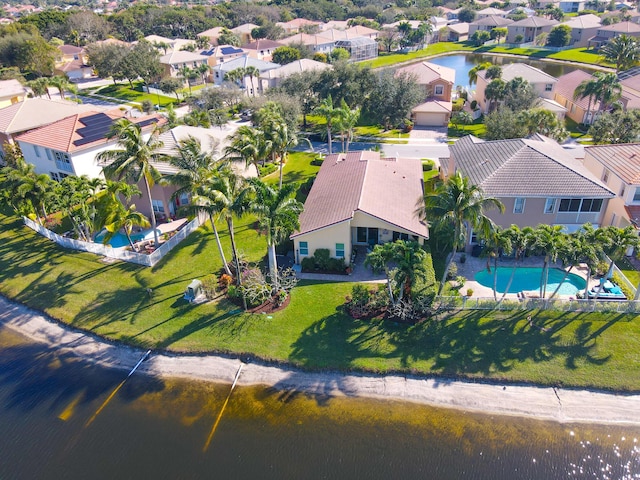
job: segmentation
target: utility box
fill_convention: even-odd
[[[204,296],[202,289],[202,282],[196,279],[192,281],[187,287],[184,294],[183,298],[191,303],[195,302]]]

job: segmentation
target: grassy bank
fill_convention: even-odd
[[[0,219],[0,292],[71,325],[107,337],[141,346],[179,351],[211,351],[248,354],[311,369],[364,370],[378,372],[401,372],[548,384],[640,391],[640,326],[633,316],[553,312],[533,313],[534,327],[528,324],[525,312],[463,312],[413,326],[381,321],[355,321],[343,313],[342,306],[352,284],[303,282],[294,290],[289,308],[271,315],[247,315],[225,301],[194,306],[182,300],[183,289],[194,278],[199,278],[221,267],[209,227],[204,227],[193,234],[155,268],[143,268],[118,262],[107,265],[93,255],[63,250],[25,228],[17,218],[1,214]],[[265,252],[264,241],[252,228],[252,219],[238,222],[238,244],[250,260],[259,261]],[[229,254],[228,234],[222,230],[223,240]]]

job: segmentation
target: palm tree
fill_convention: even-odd
[[[617,72],[628,69],[636,65],[640,60],[640,45],[635,37],[623,34],[613,38],[602,47],[601,53],[605,60],[616,65]]]
[[[579,237],[574,235],[570,235],[564,237],[558,248],[558,257],[563,264],[564,274],[562,279],[549,298],[549,299],[553,299],[560,289],[563,283],[565,282],[573,268],[579,265],[584,260],[585,256],[590,255],[591,250],[585,250],[585,246]]]
[[[493,258],[493,292],[494,300],[497,300],[498,259],[505,252],[511,252],[512,248],[511,239],[511,235],[509,231],[496,227],[485,240],[485,246],[484,251],[487,256],[487,270],[490,271],[490,262]]]
[[[154,130],[146,141],[143,136],[141,127],[127,119],[122,118],[114,123],[108,138],[116,138],[119,148],[98,153],[96,157],[97,161],[104,164],[103,171],[107,178],[126,179],[136,184],[143,180],[149,200],[149,204],[151,215],[151,222],[154,234],[155,246],[159,245],[156,223],[151,193],[151,189],[160,175],[152,163],[167,159],[167,157],[159,151],[163,146],[163,142],[158,139],[158,131]]]
[[[634,227],[630,225],[624,228],[619,228],[614,226],[610,226],[602,228],[604,236],[608,240],[603,246],[604,253],[610,257],[610,263],[607,276],[611,276],[615,264],[615,260],[623,256],[630,247],[637,247],[639,243],[639,239],[636,231]]]
[[[41,77],[27,82],[27,86],[31,88],[34,96],[40,97],[46,94],[49,100],[51,97],[48,88],[50,84],[48,77]]]
[[[329,95],[323,100],[322,100],[315,110],[315,114],[324,117],[326,123],[328,144],[328,148],[329,154],[332,154],[332,139],[331,134],[333,122],[336,118],[337,114],[337,109],[333,105],[333,101],[331,95]]]
[[[598,94],[597,83],[597,78],[593,78],[582,81],[577,87],[574,92],[573,98],[576,99],[580,98],[581,99],[587,97],[588,99],[588,103],[586,121],[583,123],[592,123],[593,119],[591,115],[591,108],[593,99],[597,99]]]
[[[179,74],[183,79],[183,80],[187,82],[189,90],[189,93],[191,96],[192,92],[191,79],[193,78],[192,75],[192,70],[189,66],[185,65],[179,69]]]
[[[203,83],[206,87],[207,82],[206,82],[210,69],[209,65],[205,63],[198,65],[196,71],[201,75]],[[205,38],[205,41],[207,41],[205,37],[198,37],[198,39]]]
[[[50,85],[56,88],[59,92],[61,99],[65,100],[65,91],[75,91],[75,87],[71,84],[66,76],[55,76],[48,79]]]
[[[485,90],[485,97],[489,102],[489,111],[493,105],[497,106],[500,100],[504,99],[506,92],[506,83],[502,79],[498,78],[492,80],[487,86]]]
[[[279,168],[279,188],[282,188],[283,178],[283,168],[285,163],[286,163],[288,152],[298,144],[298,138],[295,132],[290,131],[286,122],[282,121],[268,121],[265,126],[265,132],[266,136],[270,142],[271,150],[274,159],[278,158],[280,163]]]
[[[479,71],[482,71],[487,69],[492,66],[492,62],[484,62],[479,64],[478,64],[471,68],[468,73],[469,83],[469,85],[473,85],[473,84],[477,83],[477,76]]]
[[[464,176],[458,171],[433,191],[425,194],[423,199],[419,202],[416,213],[421,220],[425,221],[429,220],[436,229],[446,229],[452,232],[452,252],[447,261],[439,288],[438,295],[442,292],[451,263],[457,251],[466,245],[467,234],[470,227],[486,238],[494,228],[493,222],[486,216],[485,211],[492,208],[496,208],[502,213],[505,206],[496,198],[485,196],[482,190],[479,186],[471,184],[469,178]]]
[[[276,245],[286,239],[295,229],[299,228],[298,218],[304,206],[294,198],[297,189],[295,184],[288,184],[278,189],[274,188],[255,178],[249,180],[255,196],[251,204],[251,211],[257,216],[261,229],[265,231],[266,235],[270,274],[274,287],[274,293],[279,290],[278,271],[276,256]]]
[[[350,109],[350,108],[344,99],[342,99],[338,115],[338,126],[342,134],[343,146],[343,151],[348,152],[349,144],[353,137],[353,133],[360,117],[360,108]]]
[[[389,265],[393,257],[393,243],[387,243],[375,245],[373,249],[366,257],[364,263],[365,266],[370,267],[375,271],[385,270],[387,282],[387,288],[391,305],[395,305],[395,300],[392,285]]]
[[[564,238],[563,227],[559,225],[554,226],[542,224],[536,228],[534,235],[534,240],[532,245],[533,249],[539,253],[544,254],[544,260],[540,284],[540,294],[541,298],[545,298],[548,279],[548,273],[549,263],[557,260],[560,247]]]
[[[404,298],[411,299],[412,288],[418,278],[424,280],[427,278],[427,268],[424,261],[426,256],[426,252],[418,242],[398,240],[392,244],[392,250],[393,254],[392,259],[395,265],[395,272],[394,279],[399,288],[398,301]]]
[[[2,168],[0,178],[0,193],[13,208],[16,213],[25,214],[35,214],[38,223],[42,224],[41,217],[46,217],[47,213],[46,204],[54,196],[54,182],[47,174],[35,174],[35,166],[27,163],[23,160],[18,160],[15,168],[11,167],[6,167]]]
[[[622,87],[616,73],[607,73],[597,72],[593,74],[597,79],[597,84],[596,88],[600,102],[600,111],[606,110],[609,106],[620,98],[622,93]]]
[[[577,231],[575,235],[579,240],[580,250],[582,254],[582,262],[587,264],[587,271],[586,284],[584,294],[584,299],[589,299],[589,286],[593,267],[601,257],[603,243],[606,243],[607,239],[603,236],[603,230],[594,228],[591,223],[586,223]]]
[[[225,149],[225,157],[232,161],[242,161],[246,166],[255,165],[258,177],[260,176],[259,165],[261,162],[264,166],[265,159],[270,155],[271,147],[271,142],[267,140],[264,131],[259,129],[246,126],[241,126],[231,137],[231,142]]]
[[[521,229],[516,225],[512,224],[509,228],[504,230],[503,235],[508,236],[514,256],[514,262],[511,274],[503,294],[500,301],[503,301],[510,289],[520,260],[525,257],[530,250],[533,243],[535,233],[533,228],[529,227],[525,227]]]
[[[257,96],[256,95],[256,89],[254,88],[254,84],[253,80],[254,78],[258,78],[260,74],[260,72],[258,68],[254,66],[249,66],[244,68],[244,75],[249,77],[249,78],[251,85],[251,89],[253,97]]]
[[[226,167],[226,162],[216,161],[211,153],[203,151],[199,140],[191,136],[179,142],[176,155],[170,158],[170,162],[178,171],[164,178],[167,182],[178,187],[171,198],[175,200],[185,194],[191,195],[191,204],[182,208],[195,214],[202,213],[207,215],[210,221],[222,263],[226,274],[231,275],[224,252],[216,225],[215,217],[218,212],[216,203],[205,197],[201,194],[214,176]]]
[[[122,206],[111,213],[107,220],[105,227],[107,231],[102,241],[106,245],[118,231],[123,230],[129,242],[132,251],[136,251],[134,244],[131,238],[131,233],[134,226],[143,227],[148,227],[150,224],[146,216],[136,210],[135,203],[126,208]]]

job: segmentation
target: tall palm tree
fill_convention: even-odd
[[[348,152],[349,148],[349,144],[353,137],[353,133],[360,117],[360,108],[352,109],[350,108],[344,99],[342,99],[338,115],[338,127],[342,135],[343,151]]]
[[[298,144],[298,138],[295,132],[292,132],[288,127],[287,123],[283,121],[268,121],[265,126],[265,132],[266,136],[270,142],[272,155],[274,159],[279,159],[279,188],[282,188],[283,178],[283,168],[285,163],[286,163],[288,152]]]
[[[485,237],[485,246],[484,251],[487,256],[487,268],[490,272],[490,262],[493,258],[493,292],[494,300],[498,300],[497,299],[498,260],[504,252],[511,252],[512,248],[511,239],[511,235],[509,231],[496,227],[486,239]]]
[[[530,250],[535,236],[535,232],[533,228],[529,227],[525,227],[521,229],[516,225],[512,224],[509,228],[504,230],[503,234],[509,238],[509,239],[514,257],[514,262],[511,274],[506,286],[505,290],[500,300],[503,301],[507,293],[510,289],[515,276],[516,271],[520,261],[525,257]]]
[[[207,215],[210,221],[225,273],[232,275],[226,259],[217,228],[215,218],[218,212],[216,203],[200,195],[208,185],[213,177],[226,167],[226,162],[214,160],[213,154],[202,150],[201,142],[195,138],[190,136],[179,142],[176,155],[170,158],[170,163],[177,168],[176,172],[165,177],[165,181],[178,187],[171,197],[174,200],[185,194],[191,196],[191,205],[182,207],[196,214],[203,213]]]
[[[394,278],[396,283],[399,287],[398,300],[405,298],[411,301],[411,295],[413,286],[418,279],[425,280],[427,277],[427,268],[424,261],[426,256],[426,252],[418,242],[398,240],[392,244],[392,249],[393,253],[392,260],[395,265],[395,273]]]
[[[189,90],[189,93],[191,96],[192,92],[192,87],[191,83],[192,75],[192,70],[189,66],[185,65],[183,65],[179,70],[179,74],[182,79],[187,82]]]
[[[602,228],[604,236],[608,240],[603,246],[604,253],[606,253],[610,258],[610,264],[608,270],[608,277],[612,274],[616,259],[620,259],[630,247],[637,247],[639,243],[639,239],[636,231],[634,227],[630,225],[624,228],[620,228],[613,226],[609,226]]]
[[[596,88],[600,102],[600,111],[604,111],[620,98],[622,93],[622,87],[616,73],[607,73],[597,72],[593,74],[597,79],[597,84]]]
[[[206,82],[210,69],[209,65],[205,63],[201,64],[197,66],[196,71],[201,75],[203,84],[206,86],[207,82]],[[198,37],[198,39],[203,38],[205,37]]]
[[[545,299],[546,293],[546,289],[548,281],[548,275],[549,263],[557,260],[561,244],[564,238],[563,227],[559,225],[554,226],[542,224],[536,228],[532,248],[539,253],[544,255],[544,260],[540,284],[540,297]]]
[[[103,243],[106,244],[115,236],[118,231],[123,230],[128,240],[132,251],[136,251],[135,246],[131,238],[132,231],[134,226],[144,227],[148,227],[150,223],[146,216],[136,210],[135,203],[125,208],[122,206],[114,210],[108,218],[105,227],[107,232],[103,238]]]
[[[499,101],[503,100],[506,94],[506,83],[502,79],[498,78],[492,80],[487,86],[485,90],[485,97],[489,102],[489,110],[492,110],[491,106],[495,106],[497,108]]]
[[[240,126],[231,137],[231,142],[225,149],[225,157],[232,161],[242,161],[246,166],[255,165],[258,177],[260,176],[259,163],[263,164],[271,152],[271,141],[267,139],[263,130],[246,126]]]
[[[561,287],[568,277],[573,268],[577,266],[582,262],[586,255],[590,255],[590,250],[586,252],[585,247],[586,247],[578,236],[574,235],[568,235],[560,242],[558,250],[558,259],[562,262],[564,269],[564,274],[562,279],[549,298],[552,300],[559,291]]]
[[[49,78],[45,77],[41,77],[27,82],[27,86],[32,90],[34,96],[40,97],[47,94],[48,99],[52,99],[51,98],[48,88],[50,84]]]
[[[470,69],[468,73],[469,85],[473,85],[473,84],[477,83],[477,76],[479,71],[482,71],[487,69],[492,66],[492,62],[483,62],[481,63],[476,65]]]
[[[258,78],[260,74],[260,72],[258,68],[254,66],[249,66],[244,68],[244,75],[249,77],[249,78],[251,85],[252,96],[256,98],[256,89],[255,89],[253,80],[254,78]]]
[[[578,239],[580,243],[580,250],[582,254],[582,262],[587,265],[587,271],[586,284],[584,294],[584,299],[589,299],[588,293],[592,270],[595,265],[601,257],[602,250],[602,246],[607,240],[603,234],[603,230],[594,228],[592,224],[586,223],[577,231],[575,235]]]
[[[108,137],[117,139],[118,148],[101,152],[96,157],[99,163],[104,164],[103,171],[107,178],[125,179],[137,184],[143,179],[149,202],[155,245],[159,245],[156,223],[151,193],[151,189],[160,176],[153,163],[159,161],[168,160],[167,156],[159,151],[163,146],[163,142],[158,139],[158,131],[154,130],[145,141],[141,127],[127,119],[122,118],[114,123]]]
[[[275,291],[279,291],[278,270],[276,255],[276,245],[286,239],[295,229],[299,228],[299,216],[303,209],[303,205],[295,199],[296,188],[295,184],[288,184],[277,190],[259,179],[255,178],[249,180],[255,196],[251,204],[251,210],[258,218],[261,228],[266,234],[270,274]]]
[[[331,134],[332,130],[333,122],[336,118],[337,114],[337,109],[334,107],[333,102],[331,95],[328,95],[325,99],[321,101],[319,105],[314,109],[315,114],[324,117],[326,124],[327,132],[328,148],[329,154],[332,154],[332,139]]]
[[[601,53],[605,60],[616,65],[617,72],[628,69],[638,64],[640,60],[640,45],[637,38],[625,34],[621,34],[613,38],[602,47]]]
[[[591,115],[591,108],[593,100],[596,99],[597,100],[598,93],[597,84],[597,78],[592,78],[583,81],[575,88],[573,99],[579,99],[588,98],[588,103],[586,121],[583,123],[593,123],[593,119]]]
[[[387,282],[387,288],[391,304],[394,305],[396,303],[393,292],[391,274],[390,263],[393,257],[393,244],[389,242],[388,243],[375,245],[373,249],[366,257],[364,263],[365,266],[370,267],[375,271],[385,270]]]
[[[495,208],[502,213],[505,206],[497,199],[493,197],[487,197],[479,186],[471,184],[469,177],[463,177],[459,171],[456,174],[450,177],[433,191],[425,194],[423,199],[419,202],[416,213],[421,220],[430,222],[436,229],[450,230],[452,234],[452,252],[446,263],[441,283],[438,292],[438,296],[444,287],[450,266],[457,251],[465,246],[469,228],[475,229],[484,238],[488,237],[494,228],[494,224],[485,213],[488,209]]]
[[[48,79],[50,85],[56,88],[59,92],[61,99],[65,100],[65,91],[75,91],[75,86],[69,82],[68,77],[60,75],[61,76],[54,76]]]

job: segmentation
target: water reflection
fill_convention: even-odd
[[[25,341],[12,333],[0,331],[0,422],[4,429],[0,441],[0,478],[256,478],[457,478],[502,479],[525,478],[638,478],[640,470],[637,439],[640,429],[619,427],[574,425],[570,426],[532,420],[476,414],[397,402],[309,395],[296,391],[282,391],[270,388],[236,388],[208,451],[201,451],[230,386],[132,376],[88,428],[86,422],[125,376],[127,372],[107,370]]]

